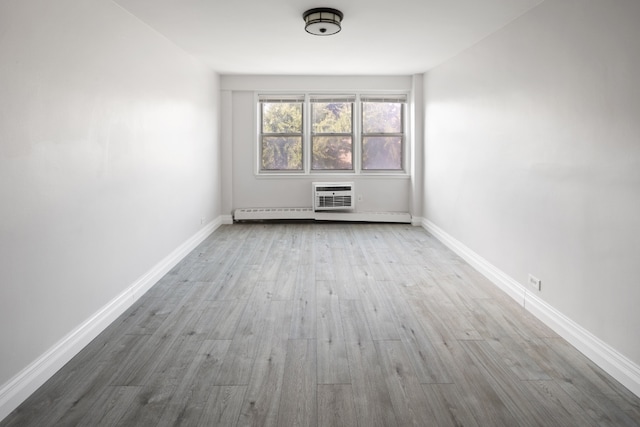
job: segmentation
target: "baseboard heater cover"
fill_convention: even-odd
[[[234,220],[257,220],[280,219],[315,219],[315,212],[310,208],[247,208],[243,209],[236,209],[234,212]]]
[[[316,212],[311,208],[241,208],[234,211],[234,220],[275,220],[302,219],[322,221],[341,221],[366,222],[411,223],[412,219],[410,213],[399,212]]]

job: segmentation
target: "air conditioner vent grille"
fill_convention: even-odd
[[[342,207],[342,208],[346,207],[351,208],[352,204],[351,196],[341,196],[338,195],[334,196],[318,196],[318,202],[317,207],[325,208],[329,207],[334,208]]]
[[[332,192],[341,191],[352,191],[352,186],[348,185],[344,185],[340,186],[318,186],[316,187],[316,191],[328,191]]]

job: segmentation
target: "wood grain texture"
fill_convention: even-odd
[[[405,225],[295,222],[233,224],[220,227],[0,424],[4,426],[128,425],[163,426],[276,426],[557,426],[640,426],[640,399],[610,377],[422,229]]]
[[[318,427],[353,426],[359,425],[356,416],[352,387],[351,385],[318,385],[317,397],[318,413]]]

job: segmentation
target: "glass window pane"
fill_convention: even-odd
[[[349,136],[319,136],[312,139],[313,150],[312,169],[317,170],[352,170],[352,138]]]
[[[262,102],[262,133],[302,133],[302,103],[298,102],[278,102],[276,103]]]
[[[297,136],[293,137],[262,137],[261,167],[262,170],[302,170],[302,137]]]
[[[369,170],[398,170],[402,169],[402,138],[397,136],[390,136],[388,137],[364,137],[362,151],[362,169]]]
[[[362,102],[363,112],[363,133],[402,133],[402,103],[386,102]]]
[[[312,131],[314,134],[323,133],[351,133],[352,125],[352,103],[348,102],[330,102],[326,103],[320,102],[312,102]]]

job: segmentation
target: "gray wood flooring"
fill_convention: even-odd
[[[640,426],[640,400],[518,305],[422,229],[406,225],[329,223],[249,223],[222,226],[159,282],[132,307],[8,417],[0,426],[247,426]]]

